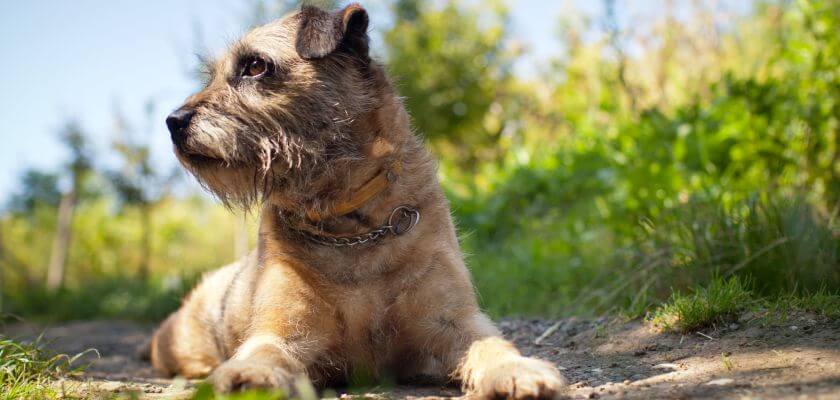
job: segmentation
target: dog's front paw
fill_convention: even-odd
[[[468,387],[469,395],[484,399],[554,399],[566,384],[559,372],[553,365],[545,361],[524,357],[516,357],[509,360],[490,366],[473,378]]]
[[[226,393],[256,388],[261,389],[281,389],[291,396],[294,380],[294,376],[281,367],[258,362],[229,360],[214,370],[208,379],[217,392]]]

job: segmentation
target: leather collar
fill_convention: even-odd
[[[401,172],[401,163],[396,161],[355,190],[351,192],[345,200],[339,202],[326,211],[322,212],[312,209],[307,210],[306,215],[310,222],[317,223],[329,218],[343,216],[356,210],[372,198],[385,190],[389,184],[395,181]]]

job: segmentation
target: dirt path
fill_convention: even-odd
[[[637,399],[660,398],[807,398],[840,399],[840,321],[825,321],[808,314],[792,315],[783,323],[766,324],[763,319],[749,314],[728,326],[688,335],[656,333],[640,321],[579,320],[574,318],[557,321],[531,320],[506,320],[499,323],[506,336],[515,341],[524,353],[553,361],[559,366],[570,383],[567,396],[571,398],[618,398]],[[135,349],[149,334],[152,327],[117,321],[72,322],[45,328],[30,324],[18,324],[0,328],[3,333],[15,337],[31,337],[44,330],[56,351],[73,354],[95,347],[100,355],[81,378],[58,383],[75,392],[93,393],[136,392],[147,398],[189,397],[195,382],[175,381],[155,378],[148,364],[135,357]],[[456,388],[402,387],[374,390],[367,396],[376,398],[457,397],[461,394]]]

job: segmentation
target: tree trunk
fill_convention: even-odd
[[[150,267],[151,243],[151,215],[150,204],[144,202],[140,204],[142,237],[141,250],[141,257],[139,273],[139,278],[143,280],[148,279]]]
[[[63,196],[60,202],[58,211],[57,228],[53,243],[47,274],[46,286],[48,291],[55,291],[62,287],[64,281],[66,262],[72,237],[72,222],[76,204],[76,192],[73,190]]]

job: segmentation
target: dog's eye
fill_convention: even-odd
[[[266,72],[268,68],[267,64],[264,60],[257,58],[247,61],[242,71],[242,77],[257,77],[261,76]]]

